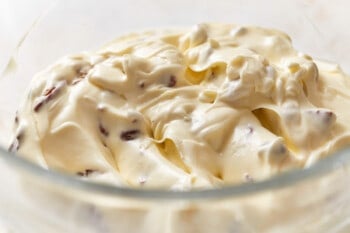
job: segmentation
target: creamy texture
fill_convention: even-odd
[[[9,149],[46,168],[78,175],[86,179],[125,186],[158,187],[177,189],[189,189],[195,187],[217,187],[226,184],[248,182],[261,180],[286,170],[306,167],[323,157],[348,144],[350,140],[350,111],[346,111],[350,103],[350,80],[337,65],[314,60],[310,57],[295,50],[289,37],[280,31],[256,27],[214,24],[200,24],[191,29],[151,31],[119,38],[99,50],[65,57],[44,71],[36,75],[31,84],[27,96],[20,107],[16,119],[15,138]]]

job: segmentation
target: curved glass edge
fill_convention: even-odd
[[[114,186],[109,184],[97,183],[82,180],[73,176],[42,168],[33,163],[15,155],[7,151],[0,147],[0,157],[11,166],[27,173],[47,182],[52,182],[51,184],[61,185],[67,188],[78,191],[83,191],[108,196],[116,197],[135,198],[147,200],[161,199],[178,200],[189,200],[235,198],[241,197],[245,195],[256,194],[266,191],[270,191],[280,189],[315,177],[324,175],[342,167],[350,163],[350,148],[343,149],[321,160],[309,168],[292,170],[272,177],[266,180],[253,183],[246,183],[237,185],[225,186],[214,189],[197,189],[185,191],[177,191],[161,189],[142,189]]]

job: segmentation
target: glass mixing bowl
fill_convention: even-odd
[[[233,233],[257,232],[261,233],[300,232],[350,232],[350,149],[343,150],[317,163],[309,169],[293,171],[259,182],[226,187],[220,189],[177,192],[161,190],[139,190],[85,182],[74,177],[42,169],[6,151],[15,111],[26,87],[33,75],[63,55],[96,48],[123,33],[148,28],[174,26],[187,26],[202,22],[224,22],[242,24],[252,24],[281,29],[291,36],[297,49],[313,56],[337,62],[346,70],[350,72],[350,58],[349,1],[335,0],[330,2],[325,0],[265,1],[253,0],[189,1],[183,0],[171,1],[143,0],[114,1],[78,0],[73,1],[21,0],[3,0],[0,9],[0,69],[2,73],[0,81],[0,143],[0,232],[29,233],[112,233],[116,232],[127,233],[149,232],[156,233],[200,233],[204,232]]]

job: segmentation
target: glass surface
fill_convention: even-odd
[[[215,190],[182,192],[136,190],[88,183],[72,177],[41,169],[0,149],[0,232],[30,233],[123,232],[129,233],[148,232],[157,233],[230,232],[350,232],[350,177],[349,170],[350,151],[346,150],[324,160],[307,170],[290,172],[263,182],[247,184]],[[0,82],[0,143],[6,149],[15,111],[27,85],[34,74],[63,55],[96,48],[124,33],[149,28],[173,26],[188,26],[202,22],[221,22],[258,25],[280,29],[290,34],[296,48],[316,58],[321,58],[340,63],[344,70],[350,71],[350,32],[348,28],[350,3],[340,0],[328,1],[322,0],[272,1],[231,0],[211,1],[165,1],[147,0],[113,1],[78,0],[73,1],[15,0],[1,1],[0,16],[0,71],[4,70]]]

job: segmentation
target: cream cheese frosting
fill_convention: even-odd
[[[188,29],[156,30],[131,34],[117,39],[96,51],[82,53],[65,57],[35,76],[30,84],[26,97],[17,111],[14,140],[9,149],[45,168],[66,172],[92,181],[112,183],[116,185],[138,187],[159,187],[169,189],[211,188],[231,184],[261,180],[290,169],[298,169],[308,167],[320,159],[345,146],[350,142],[350,113],[347,109],[350,103],[350,79],[337,65],[313,59],[293,48],[291,40],[285,33],[276,30],[257,27],[220,24],[200,24]]]

